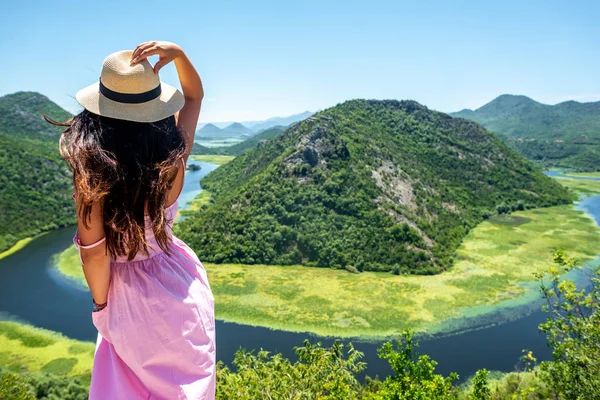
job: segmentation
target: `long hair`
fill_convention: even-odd
[[[53,124],[67,127],[60,137],[59,147],[61,155],[69,165],[73,173],[73,183],[79,202],[77,214],[87,228],[93,205],[101,207],[103,218],[107,249],[112,258],[125,255],[131,261],[140,250],[147,254],[149,245],[145,236],[146,209],[152,225],[152,231],[160,248],[168,254],[170,237],[167,230],[168,222],[166,212],[167,195],[175,180],[180,162],[185,153],[185,144],[182,133],[176,126],[174,116],[152,123],[145,123],[121,120],[100,116],[84,110],[65,123],[56,122],[44,115],[45,120]]]

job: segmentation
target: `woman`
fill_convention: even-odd
[[[213,298],[202,263],[187,245],[172,235],[172,224],[177,212],[177,199],[182,189],[186,163],[191,151],[203,95],[201,79],[182,49],[173,43],[152,41],[140,44],[135,50],[122,51],[109,55],[104,61],[99,82],[80,90],[75,97],[85,109],[62,126],[67,126],[60,140],[61,154],[72,168],[78,224],[74,240],[78,248],[84,273],[93,298],[92,320],[99,332],[94,362],[89,399],[96,399],[215,399],[215,342]],[[171,61],[175,63],[183,93],[159,80],[158,70]],[[159,60],[153,67],[146,58],[158,54]]]

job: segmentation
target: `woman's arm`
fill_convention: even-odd
[[[131,64],[135,64],[154,54],[159,55],[159,61],[154,65],[154,70],[158,75],[158,71],[169,62],[174,61],[178,74],[185,100],[185,105],[175,116],[177,122],[177,126],[184,132],[187,150],[186,158],[191,153],[194,141],[195,132],[200,112],[202,100],[204,96],[204,92],[202,82],[195,68],[182,49],[174,43],[162,41],[152,41],[139,44],[133,52]]]
[[[106,242],[104,241],[90,248],[83,248],[97,243],[106,237],[103,226],[103,219],[100,205],[94,204],[86,225],[78,213],[78,234],[80,245],[79,251],[80,253],[83,271],[94,301],[99,304],[106,303],[108,294],[110,278],[110,257],[107,251]],[[79,202],[76,199],[76,205],[78,212],[80,206]]]

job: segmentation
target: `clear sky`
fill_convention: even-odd
[[[600,101],[600,1],[499,1],[379,1],[375,0],[313,1],[150,1],[19,1],[3,2],[0,13],[0,95],[22,90],[39,91],[73,113],[81,109],[73,98],[77,90],[98,80],[103,58],[114,51],[133,48],[140,42],[151,40],[169,40],[181,45],[202,75],[206,94],[201,121],[261,119],[326,108],[351,98],[375,98],[414,99],[434,109],[448,112],[479,107],[502,93],[523,94],[549,104],[571,99],[581,101]],[[179,85],[173,65],[161,69],[161,80]]]

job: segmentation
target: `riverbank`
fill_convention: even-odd
[[[30,237],[25,238],[20,240],[14,245],[10,248],[0,253],[0,260],[13,254],[22,249],[30,242],[36,238],[48,232],[45,232],[38,235]]]
[[[566,176],[575,177],[599,178],[600,180],[600,172],[584,172],[580,173],[568,172],[563,174]]]
[[[182,216],[186,216],[187,214],[194,213],[200,210],[202,206],[203,206],[209,203],[211,198],[211,193],[205,190],[204,190],[195,197],[192,201],[188,202],[186,208],[179,211],[178,214]]]
[[[82,382],[89,384],[91,377],[91,371],[95,347],[94,343],[74,340],[55,332],[10,321],[0,321],[0,367],[12,372],[46,372],[58,375],[66,375],[80,378]]]
[[[398,276],[387,273],[364,272],[360,274],[352,274],[345,271],[297,266],[280,266],[217,264],[204,263],[215,298],[217,318],[221,320],[288,331],[309,332],[324,336],[378,338],[391,336],[406,328],[419,332],[437,332],[457,328],[457,321],[529,304],[537,295],[537,286],[533,274],[546,271],[552,265],[552,249],[562,247],[571,256],[585,263],[597,257],[597,248],[593,244],[600,240],[600,232],[593,219],[571,205],[531,210],[491,218],[473,230],[457,251],[456,263],[450,271],[435,276]],[[70,248],[58,257],[58,270],[84,282],[76,253]]]
[[[190,157],[192,160],[209,163],[218,165],[222,165],[232,160],[236,156],[218,155],[191,155]]]
[[[585,196],[600,194],[600,181],[578,179],[574,177],[572,178],[560,177],[556,177],[562,185],[579,194]]]

